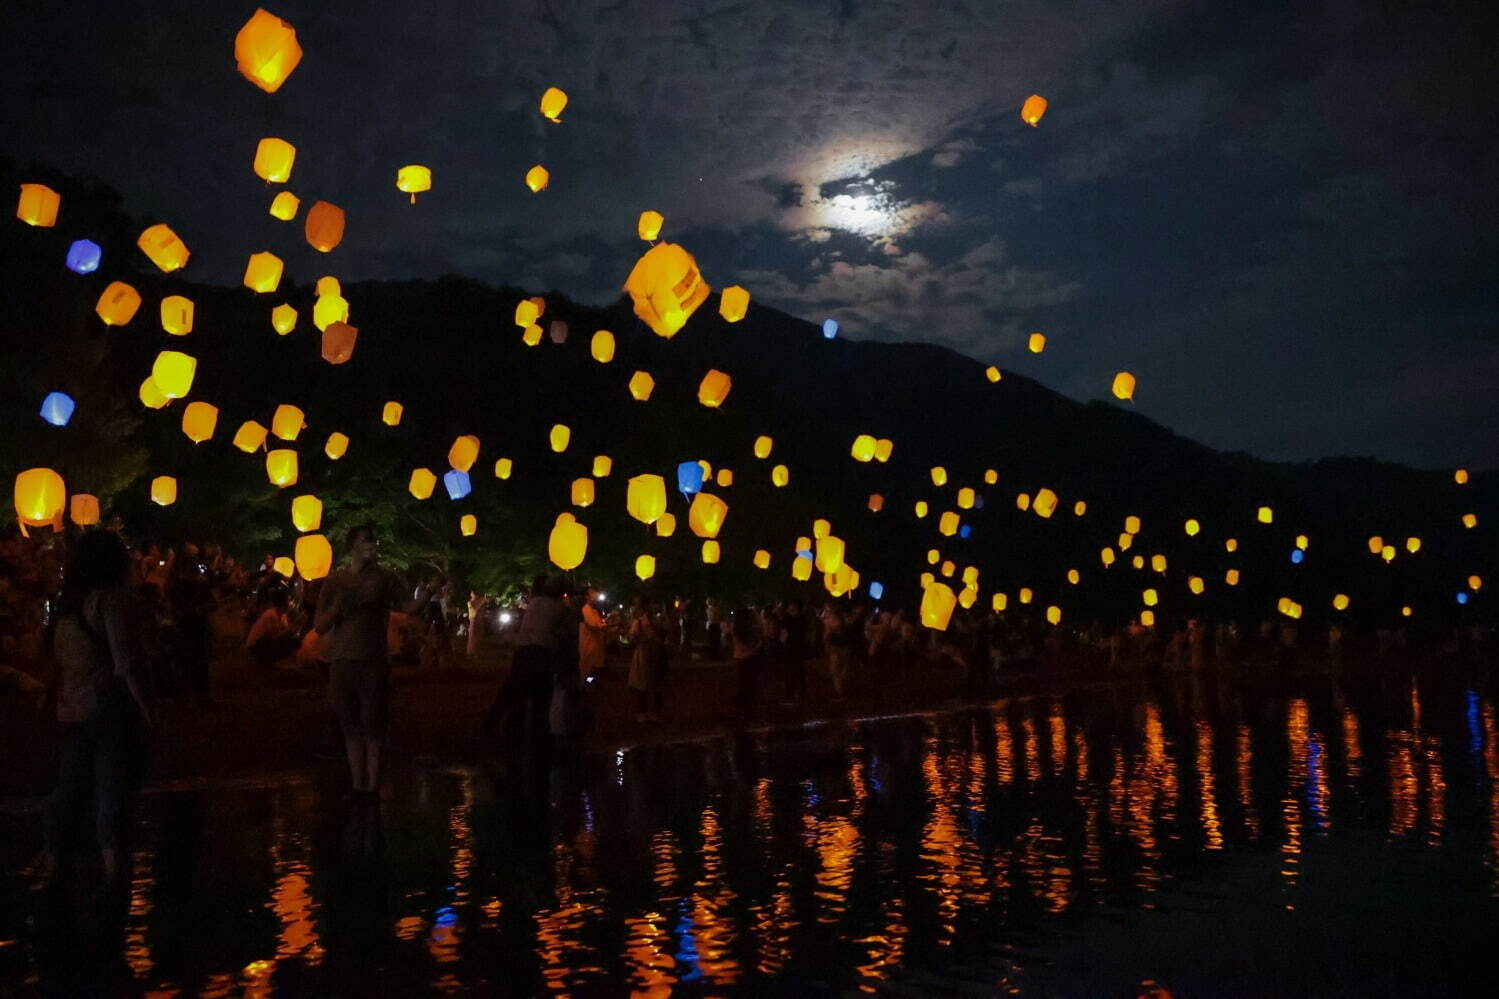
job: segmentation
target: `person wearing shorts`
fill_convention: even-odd
[[[329,699],[343,735],[355,797],[378,801],[389,711],[390,669],[387,642],[387,626],[391,612],[417,613],[431,596],[431,587],[424,584],[411,602],[404,601],[404,587],[397,574],[378,564],[378,538],[372,525],[359,525],[348,531],[349,565],[328,576],[319,598],[314,630],[326,638],[324,654],[330,664]]]

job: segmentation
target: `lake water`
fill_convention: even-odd
[[[1036,995],[1041,996],[1496,995],[1499,979],[1499,723],[1494,696],[1455,680],[1181,677],[1158,682],[999,702],[991,709],[843,722],[645,749],[553,768],[540,783],[447,764],[404,766],[379,813],[346,814],[326,776],[154,789],[141,804],[131,892],[116,905],[80,897],[37,902],[30,873],[13,870],[0,885],[0,992],[40,990],[44,984],[161,996],[380,995]],[[35,815],[6,818],[13,843],[34,843]]]

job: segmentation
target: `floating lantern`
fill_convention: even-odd
[[[1225,583],[1230,586],[1234,586],[1238,585],[1240,578],[1240,570],[1236,569],[1228,569],[1225,574]]]
[[[477,517],[473,514],[465,514],[460,517],[460,532],[463,537],[471,537],[475,535],[477,531]]]
[[[656,561],[654,557],[648,554],[641,554],[635,561],[635,573],[638,578],[643,581],[648,580],[655,575]]]
[[[283,488],[296,484],[299,473],[299,464],[297,451],[290,449],[274,449],[267,453],[265,464],[268,480],[278,488]]]
[[[502,457],[496,461],[494,468],[495,477],[501,480],[508,480],[513,472],[513,460],[507,457]]]
[[[893,452],[893,442],[888,439],[880,438],[876,442],[875,460],[880,463],[887,463]]]
[[[596,478],[608,477],[612,471],[612,458],[606,455],[596,455],[593,460],[591,471],[592,475]]]
[[[150,377],[164,396],[169,399],[183,398],[190,392],[195,373],[197,362],[193,356],[177,351],[160,351],[154,361]]]
[[[827,535],[817,539],[814,563],[818,571],[825,573],[835,572],[844,564],[845,544],[843,540],[831,535]]]
[[[695,461],[684,461],[677,466],[677,489],[685,496],[692,496],[701,490],[705,477],[705,473],[701,464]]]
[[[349,318],[350,312],[349,303],[337,291],[324,294],[320,294],[315,302],[313,312],[313,319],[315,327],[320,331],[325,331],[329,325],[335,322],[346,322]]]
[[[281,259],[267,250],[251,255],[248,260],[242,283],[246,287],[258,293],[271,293],[277,290],[283,273],[284,265]]]
[[[451,469],[443,475],[444,487],[451,501],[456,501],[464,498],[471,494],[472,488],[470,476],[466,472],[455,469]]]
[[[1044,115],[1048,105],[1047,100],[1039,95],[1033,94],[1024,101],[1021,111],[1021,117],[1029,126],[1036,127]]]
[[[90,494],[80,493],[71,497],[69,507],[70,518],[74,524],[80,527],[87,527],[97,525],[100,521],[100,504],[98,498]]]
[[[1406,539],[1406,548],[1409,554],[1414,554],[1420,551],[1422,543],[1420,538],[1412,536]]]
[[[305,426],[305,417],[303,411],[298,407],[288,404],[282,404],[277,406],[272,418],[271,431],[276,437],[286,441],[294,441]]]
[[[610,363],[614,358],[616,346],[615,338],[611,331],[602,329],[595,332],[590,342],[590,353],[594,360],[602,364]]]
[[[659,335],[668,338],[673,337],[708,296],[712,288],[703,280],[695,259],[682,246],[663,242],[654,246],[638,259],[624,285],[624,289],[631,297],[635,314]]]
[[[259,449],[263,446],[268,434],[267,428],[252,420],[244,422],[236,432],[232,440],[233,446],[246,453],[252,453]]]
[[[156,224],[145,229],[138,239],[137,244],[142,251],[161,271],[170,273],[184,267],[190,256],[190,252],[183,242],[171,228],[164,224]]]
[[[830,340],[836,338],[839,329],[839,325],[837,321],[831,318],[828,318],[823,321],[821,329],[823,337]]]
[[[990,365],[985,370],[985,375],[988,381],[992,383],[998,383],[1002,378],[1002,374],[999,367]]]
[[[321,579],[327,576],[332,568],[333,556],[331,545],[326,536],[319,534],[307,534],[297,538],[294,549],[295,563],[299,574],[306,580],[311,581]]]
[[[171,476],[158,476],[151,481],[150,488],[150,497],[153,503],[164,507],[172,505],[176,501],[178,493],[177,480]]]
[[[37,467],[20,472],[15,479],[13,492],[14,506],[18,520],[23,529],[28,527],[56,525],[61,518],[66,502],[66,485],[61,475],[51,468]]]
[[[568,103],[568,94],[556,87],[549,87],[543,94],[540,100],[540,111],[543,116],[554,122],[559,122],[561,113]]]
[[[431,171],[427,166],[413,164],[399,168],[396,183],[397,188],[410,196],[410,203],[415,204],[417,194],[426,192],[431,189]]]
[[[711,408],[718,408],[726,398],[732,387],[731,377],[727,374],[716,369],[710,369],[700,383],[698,394],[699,401],[703,406]]]
[[[763,570],[768,569],[771,562],[771,556],[768,550],[760,549],[755,552],[751,563],[757,568]]]
[[[481,445],[480,439],[473,435],[460,435],[453,441],[448,453],[448,462],[450,467],[466,473],[470,471],[478,456]]]
[[[175,295],[165,297],[160,304],[160,318],[164,331],[172,335],[186,335],[192,331],[194,315],[194,303],[184,296]]]
[[[102,257],[102,251],[98,244],[88,239],[79,239],[70,244],[65,260],[65,263],[69,270],[81,275],[92,273],[97,270]]]
[[[710,539],[704,541],[701,548],[701,553],[702,561],[706,564],[718,564],[721,552],[719,542],[715,540]]]
[[[552,342],[559,345],[565,343],[568,335],[569,329],[567,324],[560,320],[554,320],[549,324],[548,334]]]
[[[1131,400],[1136,386],[1135,376],[1128,372],[1121,371],[1116,374],[1113,380],[1111,388],[1112,392],[1118,399],[1126,401]]]
[[[1260,506],[1257,512],[1257,521],[1262,524],[1269,524],[1273,522],[1273,511],[1271,507],[1267,506]]]
[[[772,468],[771,480],[773,485],[778,488],[782,488],[789,484],[789,468],[784,464],[778,464]]]
[[[262,9],[257,9],[236,35],[235,54],[237,69],[247,79],[261,89],[269,93],[277,92],[302,59],[302,49],[298,43],[295,30],[289,23]]]
[[[743,319],[747,313],[751,297],[749,292],[741,286],[733,285],[722,290],[719,311],[721,316],[729,323],[735,323]]]
[[[1347,609],[1350,604],[1349,597],[1345,594],[1340,593],[1335,595],[1332,601],[1332,607],[1337,611],[1343,611]]]
[[[921,500],[914,503],[914,511],[915,515],[919,520],[924,518],[928,515],[929,507],[927,501]]]
[[[319,498],[311,494],[304,494],[294,498],[291,505],[291,517],[293,524],[298,531],[303,533],[317,530],[321,525],[323,510],[323,504]]]
[[[1471,529],[1476,527],[1478,522],[1476,514],[1470,512],[1462,515],[1461,522],[1464,528]]]
[[[941,487],[945,485],[948,479],[947,470],[942,466],[935,466],[930,469],[930,477],[934,486]]]
[[[588,533],[586,526],[576,521],[570,513],[564,513],[559,515],[549,536],[548,547],[549,560],[565,571],[570,571],[582,563],[587,551]]]
[[[882,495],[878,493],[874,493],[869,496],[867,504],[869,510],[876,513],[880,512],[883,507],[884,499]]]
[[[1454,473],[1454,481],[1459,485],[1467,484],[1469,480],[1469,471],[1465,468],[1457,468]]]
[[[135,314],[141,302],[140,294],[129,284],[115,280],[108,285],[97,301],[95,309],[96,313],[106,325],[117,326],[128,324]]]
[[[631,517],[647,525],[655,522],[666,512],[667,500],[665,481],[660,475],[644,474],[629,479],[627,483],[626,508]]]
[[[792,560],[792,575],[794,579],[803,582],[810,580],[813,570],[813,565],[810,558],[797,557]]]
[[[17,218],[31,226],[49,228],[54,226],[60,205],[60,195],[55,191],[46,185],[35,183],[21,183],[16,213]]]
[[[569,445],[571,436],[570,428],[562,424],[555,424],[550,430],[548,439],[550,447],[553,452],[560,453],[564,452]]]
[[[1043,352],[1045,348],[1047,340],[1046,336],[1038,331],[1029,335],[1027,345],[1030,352],[1035,354],[1039,354]]]
[[[44,398],[40,408],[40,416],[46,422],[56,427],[64,427],[69,423],[75,411],[76,405],[73,399],[65,393],[55,391],[48,393]]]
[[[697,537],[716,538],[728,513],[728,504],[717,496],[699,491],[693,498],[689,511],[689,527]]]
[[[661,515],[655,523],[656,532],[658,537],[665,538],[671,537],[674,533],[676,526],[676,516],[668,512]]]
[[[419,501],[424,501],[430,498],[437,483],[437,477],[429,468],[420,467],[412,471],[408,481],[408,493]]]
[[[659,237],[660,231],[664,222],[664,218],[660,213],[653,210],[647,210],[640,214],[637,225],[637,231],[640,239],[649,242],[653,242]]]
[[[635,371],[628,384],[629,392],[636,401],[646,401],[650,398],[655,385],[653,377],[645,371]]]
[[[203,401],[193,401],[184,410],[181,425],[182,432],[195,444],[211,439],[216,429],[219,412],[217,407]]]
[[[544,166],[537,164],[528,170],[525,176],[525,185],[534,193],[538,193],[546,188],[549,183],[549,172]]]
[[[394,401],[388,401],[383,405],[381,419],[385,425],[393,427],[399,425],[402,419],[403,413],[403,407],[401,403]]]
[[[570,492],[570,497],[572,505],[585,508],[593,504],[595,497],[595,483],[593,479],[588,477],[581,477],[572,481]]]
[[[753,454],[758,459],[763,459],[768,458],[772,451],[774,442],[772,437],[765,435],[761,435],[756,438],[753,447]]]
[[[288,181],[295,161],[296,147],[283,139],[272,137],[266,137],[259,140],[253,162],[253,169],[257,176],[270,183],[284,183]]]
[[[1056,493],[1050,489],[1043,487],[1037,491],[1032,501],[1032,511],[1042,518],[1050,518],[1055,511],[1058,503],[1058,498]]]
[[[720,468],[715,475],[715,481],[718,486],[724,488],[728,488],[732,486],[734,480],[734,476],[732,470],[727,468]]]
[[[281,191],[273,198],[267,212],[273,217],[281,221],[292,221],[296,216],[300,207],[300,199],[290,191]]]
[[[957,602],[956,596],[946,584],[935,582],[925,588],[920,606],[920,619],[923,626],[935,630],[946,631]]]
[[[945,511],[940,515],[938,526],[939,533],[945,536],[953,536],[957,531],[960,523],[958,515],[952,511]]]
[[[522,339],[524,344],[529,347],[534,347],[539,345],[543,337],[543,332],[541,328],[538,324],[533,324],[525,328]]]
[[[320,252],[329,252],[338,246],[344,236],[345,222],[345,212],[339,207],[327,201],[317,201],[307,213],[304,225],[304,231],[307,242]]]
[[[345,455],[349,442],[349,438],[341,432],[332,432],[325,442],[324,453],[327,458],[335,461],[340,459]]]
[[[345,363],[350,360],[355,349],[358,333],[356,328],[344,322],[333,322],[323,331],[320,352],[322,359],[330,364],[337,365]]]
[[[876,440],[872,435],[862,434],[855,437],[851,449],[851,456],[857,461],[866,462],[873,461],[876,445]]]

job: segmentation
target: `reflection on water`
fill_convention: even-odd
[[[540,790],[476,769],[414,769],[394,787],[382,814],[347,819],[313,783],[148,794],[120,936],[122,959],[144,994],[164,996],[409,993],[698,995],[878,991],[893,983],[922,992],[1073,992],[1068,942],[1108,928],[1112,941],[1087,958],[1088,992],[1179,991],[1214,980],[1179,912],[1270,956],[1247,970],[1273,992],[1286,964],[1360,952],[1345,973],[1350,990],[1460,993],[1493,971],[1489,947],[1421,946],[1422,940],[1493,932],[1499,906],[1499,719],[1488,693],[1438,684],[1235,681],[1185,677],[1150,686],[998,702],[992,709],[834,725],[643,750],[556,770]],[[0,909],[22,912],[27,885],[12,877]],[[48,924],[39,918],[32,947],[41,956]],[[19,918],[2,929],[21,937]]]

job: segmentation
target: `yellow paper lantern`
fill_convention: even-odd
[[[556,87],[549,87],[543,94],[540,100],[540,111],[543,116],[554,122],[558,122],[561,114],[568,102],[568,94]]]
[[[1021,113],[1022,120],[1032,127],[1036,127],[1046,111],[1048,103],[1044,97],[1034,94],[1025,100],[1022,106]]]
[[[810,580],[813,570],[813,564],[809,559],[797,557],[792,559],[792,568],[791,573],[794,579],[803,582]]]
[[[1387,563],[1392,562],[1397,554],[1395,547],[1387,544],[1381,548],[1380,557]]]
[[[868,462],[873,460],[876,446],[876,440],[872,435],[862,434],[855,437],[851,449],[851,455],[856,461]]]
[[[992,595],[991,602],[991,607],[994,612],[1001,613],[1007,609],[1008,599],[1007,594],[1001,592],[997,592]]]
[[[345,228],[345,212],[339,207],[327,201],[317,201],[309,211],[304,221],[304,232],[307,243],[320,252],[329,252],[338,246],[342,240]]]
[[[1135,376],[1128,372],[1122,371],[1116,374],[1111,385],[1112,392],[1118,399],[1126,401],[1131,400],[1136,386]]]
[[[1132,546],[1134,535],[1130,534],[1126,532],[1122,532],[1116,540],[1116,544],[1121,552],[1128,551]]]
[[[293,485],[297,482],[299,473],[299,463],[297,451],[290,449],[272,449],[267,454],[265,464],[268,480],[279,489]]]
[[[947,470],[942,466],[935,466],[930,469],[930,477],[934,486],[941,487],[947,483],[948,479]]]
[[[919,500],[914,505],[914,514],[918,519],[922,519],[926,517],[929,511],[929,506],[926,500]]]
[[[602,364],[610,363],[614,358],[616,346],[615,339],[612,331],[601,329],[594,333],[590,343],[590,352],[594,360]]]
[[[1184,529],[1185,533],[1189,536],[1196,536],[1200,531],[1200,523],[1195,519],[1189,519],[1185,522]]]
[[[27,224],[36,227],[54,227],[60,205],[60,195],[48,186],[37,183],[21,183],[16,213],[16,217]]]
[[[253,420],[244,422],[236,432],[232,441],[234,446],[245,453],[252,453],[262,447],[267,437],[268,429]]]
[[[1016,506],[1019,511],[1027,511],[1030,509],[1031,501],[1030,495],[1026,493],[1021,493],[1016,495]]]
[[[1467,468],[1457,468],[1454,473],[1454,481],[1459,485],[1463,485],[1468,483],[1470,477]]]
[[[721,552],[719,542],[715,540],[709,539],[702,542],[701,553],[702,561],[706,564],[718,564]]]
[[[574,506],[585,507],[592,505],[595,497],[595,484],[593,479],[586,477],[581,477],[572,481],[570,493],[571,502]]]
[[[549,559],[557,566],[565,571],[570,571],[582,563],[586,554],[588,541],[588,529],[568,513],[559,514],[549,537],[548,548]]]
[[[177,480],[171,476],[158,476],[152,480],[150,487],[150,496],[153,503],[163,507],[172,505],[176,501],[178,493]]]
[[[768,550],[762,549],[758,549],[754,554],[752,562],[755,567],[763,570],[768,568],[771,562],[771,556]]]
[[[1002,374],[999,367],[990,365],[985,370],[985,375],[988,381],[992,383],[998,383],[1002,378]]]
[[[660,231],[664,223],[664,218],[660,213],[653,210],[647,210],[640,214],[637,224],[637,232],[640,239],[649,242],[653,242],[659,237]]]
[[[1257,521],[1262,524],[1269,524],[1273,522],[1273,511],[1271,507],[1267,506],[1260,506],[1257,512]]]
[[[1407,537],[1405,546],[1409,554],[1414,554],[1419,552],[1422,543],[1420,537]]]
[[[257,9],[236,35],[235,54],[237,69],[248,80],[264,91],[274,93],[279,89],[301,60],[302,50],[297,40],[295,29],[287,22],[263,9]]]
[[[341,284],[335,276],[326,275],[316,280],[314,292],[316,297],[321,298],[326,296],[331,297],[341,296]]]
[[[818,571],[825,573],[835,572],[844,564],[845,544],[843,540],[832,535],[828,535],[818,539],[816,544],[814,564]]]
[[[533,324],[525,328],[522,339],[523,343],[529,347],[534,347],[539,345],[543,338],[543,329],[537,324]]]
[[[719,311],[721,316],[728,322],[735,323],[743,319],[747,312],[751,297],[749,292],[741,286],[733,285],[722,290]]]
[[[329,325],[322,333],[320,354],[323,360],[334,365],[342,364],[351,359],[357,341],[358,329],[344,322],[336,322]]]
[[[689,509],[689,527],[696,536],[706,538],[716,538],[723,524],[729,508],[727,503],[715,495],[701,491],[695,494]]]
[[[1154,554],[1151,558],[1151,564],[1152,570],[1158,573],[1165,573],[1167,568],[1167,560],[1165,554]]]
[[[668,538],[674,535],[676,524],[676,518],[674,514],[668,512],[663,514],[656,520],[655,525],[657,536],[663,538]]]
[[[1478,522],[1476,514],[1470,512],[1462,515],[1461,522],[1465,529],[1470,529],[1475,528]]]
[[[1058,498],[1056,493],[1050,489],[1043,487],[1036,492],[1032,502],[1032,509],[1039,516],[1043,518],[1050,518],[1055,511],[1058,503]]]
[[[326,536],[319,534],[305,534],[297,539],[294,547],[295,563],[299,574],[306,580],[311,581],[321,579],[327,576],[332,568],[333,556],[331,545]]]
[[[1401,613],[1402,617],[1411,617],[1413,613],[1413,609],[1408,605],[1406,605],[1401,607]]]
[[[197,360],[190,355],[176,351],[160,351],[152,366],[151,377],[157,387],[168,399],[183,398],[190,392],[196,370]]]
[[[893,442],[888,439],[881,438],[876,440],[876,447],[875,458],[877,462],[884,463],[888,462],[893,452]]]
[[[409,195],[411,204],[415,203],[417,194],[426,192],[431,189],[432,177],[430,169],[424,165],[412,164],[398,168],[396,184],[399,190]]]
[[[283,139],[272,137],[266,137],[259,140],[253,162],[253,169],[257,176],[270,183],[284,183],[288,181],[295,161],[296,147]]]
[[[1132,558],[1132,567],[1136,570],[1141,570],[1144,566],[1144,557],[1140,555],[1137,555]]]
[[[945,536],[952,536],[956,534],[960,526],[959,515],[952,511],[945,511],[940,515],[938,525],[939,533]]]
[[[95,312],[106,325],[121,326],[128,324],[135,314],[141,303],[141,295],[130,285],[121,281],[114,281],[107,286],[96,302]]]
[[[465,473],[469,472],[477,459],[481,445],[480,439],[473,435],[460,435],[453,441],[448,453],[448,462],[451,468]]]
[[[1045,614],[1048,623],[1055,626],[1059,624],[1062,618],[1062,612],[1059,606],[1052,605],[1047,607]]]
[[[1080,581],[1080,572],[1074,568],[1068,570],[1067,577],[1068,583],[1072,585],[1077,585]]]
[[[758,459],[765,459],[771,454],[773,447],[773,438],[766,435],[760,435],[756,439],[753,445],[753,454]]]
[[[298,531],[303,533],[318,530],[321,525],[323,510],[323,504],[319,498],[311,494],[304,494],[294,498],[291,505],[291,516],[293,524]]]
[[[152,378],[148,376],[142,383],[139,390],[139,398],[143,405],[154,410],[163,408],[171,401],[162,393]]]
[[[716,484],[722,488],[728,488],[732,486],[734,478],[732,470],[725,468],[720,468],[717,472],[715,478]]]
[[[655,474],[644,474],[630,478],[627,483],[626,508],[631,517],[645,524],[655,523],[666,511],[667,501],[666,485],[663,477]]]
[[[1338,593],[1333,597],[1332,604],[1335,611],[1343,611],[1347,609],[1350,604],[1350,599],[1346,594]]]
[[[539,193],[548,186],[550,174],[544,166],[537,164],[528,170],[525,176],[525,185],[534,193]]]
[[[564,452],[569,445],[571,436],[570,428],[562,424],[555,424],[550,430],[548,439],[550,447],[553,452],[560,453]]]
[[[1141,531],[1142,525],[1141,519],[1135,515],[1130,515],[1125,518],[1124,527],[1124,532],[1135,536]]]
[[[249,256],[243,279],[243,285],[258,293],[274,293],[277,289],[283,273],[284,265],[281,259],[267,250]]]
[[[281,221],[291,221],[296,217],[300,206],[300,199],[290,191],[281,191],[275,195],[269,207],[268,212],[271,216]]]
[[[1149,628],[1155,626],[1155,616],[1153,611],[1149,610],[1142,610],[1139,616],[1139,622],[1144,627]]]
[[[943,583],[934,582],[924,590],[919,612],[921,623],[924,627],[939,631],[946,631],[957,602],[956,596],[950,587]]]
[[[497,479],[508,480],[512,474],[513,468],[513,460],[507,457],[502,457],[496,461],[494,468],[494,473]]]
[[[393,427],[399,425],[402,419],[403,413],[403,407],[401,403],[394,401],[387,401],[382,408],[382,421],[385,425]]]
[[[830,521],[824,518],[816,518],[813,523],[813,538],[819,540],[828,536],[831,531],[831,525]]]
[[[635,573],[638,578],[643,581],[648,580],[654,576],[656,567],[656,561],[654,557],[648,554],[641,554],[635,561]]]
[[[1195,595],[1201,595],[1205,589],[1205,582],[1200,576],[1190,576],[1188,582],[1188,586],[1191,593]]]
[[[1111,547],[1104,547],[1100,552],[1100,559],[1102,563],[1106,568],[1112,566],[1116,560],[1116,555],[1114,551]]]
[[[515,325],[522,328],[535,324],[541,313],[541,309],[534,300],[528,299],[518,303],[515,309],[514,316]]]
[[[1304,551],[1308,548],[1309,542],[1308,536],[1304,534],[1301,534],[1296,537],[1295,542],[1297,548]]]
[[[1087,508],[1086,502],[1082,500],[1077,500],[1074,505],[1073,510],[1075,517],[1081,517],[1085,515]]]
[[[1474,591],[1478,591],[1482,588],[1483,582],[1482,578],[1478,574],[1467,576],[1467,583],[1470,589]]]
[[[1236,538],[1229,538],[1225,540],[1225,550],[1229,553],[1233,553],[1237,551],[1238,546],[1238,542]]]
[[[87,493],[78,493],[71,497],[69,506],[70,518],[74,524],[80,527],[86,527],[96,525],[100,522],[100,504],[97,497]]]
[[[196,444],[211,439],[215,431],[219,412],[217,407],[203,401],[194,401],[184,409],[181,426],[182,432]]]
[[[298,407],[288,404],[282,404],[277,406],[273,414],[271,428],[271,433],[284,441],[294,441],[306,425],[303,411]]]
[[[932,585],[936,582],[936,576],[930,572],[923,572],[919,578],[919,586],[923,591],[928,587]]]
[[[298,316],[297,310],[288,304],[284,303],[273,308],[271,315],[273,327],[279,335],[286,335],[295,329]]]
[[[420,467],[413,470],[408,481],[408,493],[419,501],[424,501],[430,498],[438,481],[436,475],[429,469],[425,467]]]
[[[463,537],[471,537],[476,534],[478,524],[476,515],[472,514],[465,514],[460,517],[460,532]]]
[[[596,478],[608,477],[612,471],[612,459],[606,455],[596,455],[593,460],[591,469],[592,475]]]
[[[315,302],[313,312],[313,319],[315,327],[320,331],[324,331],[332,324],[336,322],[345,322],[349,319],[350,311],[349,303],[339,293],[320,294]]]
[[[868,509],[872,512],[879,513],[883,507],[884,499],[882,495],[878,493],[872,493],[868,499]]]
[[[160,317],[164,331],[172,335],[187,335],[193,330],[194,302],[183,296],[173,295],[163,298],[160,307]]]
[[[345,455],[349,442],[349,438],[341,432],[332,432],[325,442],[324,454],[331,460],[339,460]]]
[[[699,384],[698,395],[699,402],[705,407],[714,408],[721,406],[731,389],[732,382],[729,375],[717,369],[710,369]]]
[[[1142,594],[1142,600],[1145,605],[1149,607],[1155,607],[1158,603],[1158,592],[1153,588],[1146,588]]]
[[[296,564],[292,558],[287,556],[281,556],[274,559],[272,567],[273,571],[285,578],[290,579],[296,570]]]
[[[181,269],[187,262],[190,256],[190,252],[178,235],[166,224],[157,224],[149,227],[138,237],[137,245],[142,251],[161,271],[169,273]]]
[[[1238,585],[1240,578],[1240,571],[1237,569],[1228,569],[1225,574],[1225,583],[1229,586],[1234,586]]]
[[[990,468],[985,470],[983,478],[986,485],[995,485],[998,481],[998,471],[992,468]]]
[[[628,384],[629,392],[636,401],[647,401],[650,397],[655,385],[654,380],[650,374],[644,371],[635,371]]]
[[[57,525],[65,507],[67,498],[66,485],[61,475],[51,468],[37,467],[20,472],[15,479],[13,492],[14,506],[18,520],[23,529],[27,527]]]
[[[1045,348],[1047,340],[1046,336],[1038,331],[1029,335],[1027,343],[1028,350],[1035,354],[1039,354],[1043,352]]]
[[[631,297],[635,314],[659,335],[668,338],[674,336],[710,293],[711,289],[702,276],[694,258],[682,246],[663,242],[652,247],[635,264],[623,287]]]
[[[783,464],[778,464],[773,467],[771,478],[773,485],[778,488],[786,486],[789,482],[789,470],[787,466]]]

